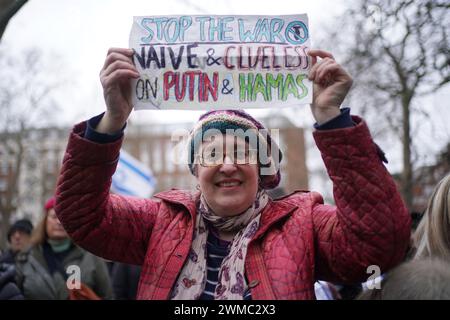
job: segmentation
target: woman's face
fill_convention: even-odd
[[[197,164],[197,177],[201,191],[209,207],[219,216],[234,216],[243,212],[251,206],[255,200],[256,194],[258,190],[258,166],[255,155],[255,150],[248,150],[248,144],[243,140],[230,135],[224,135],[222,139],[212,141],[203,143],[200,151],[203,161],[209,162],[207,164],[203,163]],[[207,161],[208,156],[205,155],[211,156],[219,162]],[[233,161],[234,158],[241,159],[245,159],[248,161]]]
[[[68,236],[66,232],[62,226],[54,210],[55,209],[50,209],[47,216],[46,223],[46,232],[49,239],[54,240],[62,240],[67,238]]]

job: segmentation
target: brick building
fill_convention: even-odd
[[[143,126],[136,126],[128,128],[124,144],[124,148],[132,155],[148,165],[152,170],[158,182],[156,192],[162,191],[174,187],[182,189],[193,189],[197,186],[195,179],[190,173],[186,163],[181,158],[186,159],[186,152],[187,148],[184,143],[177,144],[183,139],[172,139],[173,133],[178,132],[177,138],[184,135],[192,128],[193,123],[174,124]],[[261,120],[266,124],[268,129],[279,129],[280,147],[284,156],[281,165],[282,178],[280,185],[284,192],[290,192],[295,190],[308,188],[308,174],[306,164],[306,158],[304,132],[302,128],[295,127],[287,118],[279,116]]]
[[[45,200],[53,194],[67,141],[69,129],[53,128],[47,128],[29,131],[26,136],[21,164],[21,173],[19,183],[19,196],[17,200],[17,209],[14,219],[21,217],[29,217],[36,223],[43,211],[42,207]],[[185,189],[193,189],[197,186],[195,179],[190,173],[185,163],[177,164],[185,154],[175,152],[185,148],[175,149],[176,143],[171,139],[174,132],[187,132],[192,128],[193,122],[183,124],[166,124],[132,125],[128,126],[123,147],[136,158],[150,167],[157,180],[156,193],[173,187]],[[279,128],[280,147],[283,152],[281,189],[277,190],[277,194],[308,188],[308,175],[306,165],[305,143],[303,129],[295,127],[287,118],[280,116],[262,120],[268,128]],[[16,162],[15,154],[9,154],[0,148],[0,197],[5,197],[11,184],[11,178]]]

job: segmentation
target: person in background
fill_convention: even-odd
[[[112,268],[112,281],[114,293],[114,298],[120,300],[135,300],[141,271],[141,267],[136,265],[132,265],[116,262]]]
[[[367,289],[358,296],[357,300],[450,300],[450,269],[448,265],[448,261],[436,258],[423,258],[425,259],[411,260],[400,265],[384,275],[383,279],[380,284],[379,288]]]
[[[27,219],[23,219],[15,221],[8,231],[7,237],[9,245],[9,249],[4,252],[0,257],[0,263],[5,263],[14,264],[17,253],[25,249],[29,245],[32,231],[33,227],[32,223]]]
[[[19,253],[16,259],[17,267],[17,283],[26,299],[64,300],[69,299],[112,299],[112,288],[106,265],[103,260],[85,251],[77,246],[71,241],[56,215],[54,210],[55,198],[51,197],[45,204],[45,212],[40,222],[36,227],[32,235],[30,249],[25,252]],[[71,291],[66,283],[69,275],[67,271],[69,266],[79,267],[80,285],[80,291]]]
[[[15,282],[15,277],[16,273],[14,264],[4,263],[0,263],[0,300],[23,300],[24,298],[20,291]]]
[[[413,235],[413,247],[411,251],[411,255],[412,259],[418,259],[430,257],[434,257],[450,261],[450,174],[447,174],[436,186],[428,202],[427,207],[419,224]]]
[[[450,174],[439,181],[433,191],[423,215],[412,236],[412,243],[407,261],[390,273],[383,275],[381,282],[381,290],[373,289],[364,291],[358,299],[450,299],[450,272],[448,266],[450,259]]]
[[[20,300],[24,298],[16,284],[16,274],[15,259],[19,252],[26,249],[30,242],[31,233],[33,229],[32,223],[27,219],[21,219],[12,224],[8,231],[7,238],[8,239],[9,247],[0,257],[0,300]]]

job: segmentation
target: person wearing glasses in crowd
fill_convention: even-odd
[[[190,170],[197,180],[199,190],[187,191],[174,189],[154,195],[156,199],[142,199],[111,194],[109,190],[118,159],[127,120],[132,110],[130,80],[139,76],[132,60],[133,50],[111,47],[100,74],[106,106],[104,113],[75,126],[70,136],[57,188],[56,212],[65,229],[76,244],[105,259],[142,266],[137,299],[314,299],[314,281],[320,280],[344,283],[364,282],[369,275],[366,271],[369,265],[378,265],[384,272],[403,260],[410,239],[410,218],[393,180],[382,163],[384,156],[372,139],[366,123],[341,105],[352,84],[352,79],[327,51],[309,49],[312,65],[308,78],[313,81],[313,99],[311,109],[316,122],[313,135],[334,186],[335,206],[324,204],[321,195],[315,192],[295,192],[274,201],[266,193],[280,183],[280,163],[283,157],[280,148],[261,123],[242,110],[213,110],[202,115],[190,134],[189,144]]]

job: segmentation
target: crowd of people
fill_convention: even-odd
[[[0,257],[0,300],[30,299],[41,300],[90,299],[94,300],[105,299],[135,299],[140,271],[139,267],[110,262],[95,256],[73,243],[61,224],[54,210],[55,198],[51,197],[45,204],[45,212],[35,228],[28,219],[21,219],[15,222],[10,228],[7,236],[9,247]],[[80,271],[80,289],[71,290],[68,286],[69,266],[77,266]]]
[[[0,299],[172,299],[176,300],[345,299],[450,299],[450,274],[447,270],[450,254],[450,176],[445,177],[436,188],[417,230],[411,235],[411,217],[392,178],[384,166],[384,154],[373,141],[365,121],[341,106],[352,85],[352,78],[328,51],[308,50],[313,65],[309,73],[314,92],[311,109],[315,122],[314,138],[333,184],[335,205],[324,204],[322,196],[315,192],[296,192],[273,200],[268,191],[280,185],[280,164],[284,155],[279,147],[262,124],[243,110],[213,110],[202,115],[192,131],[188,145],[190,157],[189,168],[198,183],[196,191],[172,190],[160,193],[150,200],[110,194],[111,177],[116,167],[127,120],[133,108],[130,102],[130,79],[140,76],[132,62],[133,50],[112,47],[108,53],[100,76],[107,110],[100,115],[76,125],[70,135],[55,195],[45,205],[45,213],[35,229],[27,219],[14,222],[7,236],[10,247],[1,257]],[[378,286],[367,285],[369,266],[376,266],[381,272]],[[78,285],[72,286],[75,274],[68,271],[72,265],[79,269]]]
[[[141,266],[109,261],[97,257],[82,249],[73,243],[54,212],[55,198],[53,197],[46,202],[44,215],[36,227],[27,219],[20,219],[13,223],[7,232],[8,247],[0,256],[0,300],[43,299],[51,300],[68,299],[106,299],[135,300],[141,271]],[[448,240],[448,233],[450,229],[450,174],[438,183],[417,228],[413,231],[409,248],[404,257],[404,261],[378,279],[380,283],[379,287],[370,288],[364,283],[334,283],[323,281],[316,281],[314,289],[316,298],[321,300],[352,299],[366,300],[419,299],[450,299],[450,272],[448,268],[450,247]],[[69,289],[67,283],[67,268],[72,265],[80,266],[83,289],[78,292]]]

